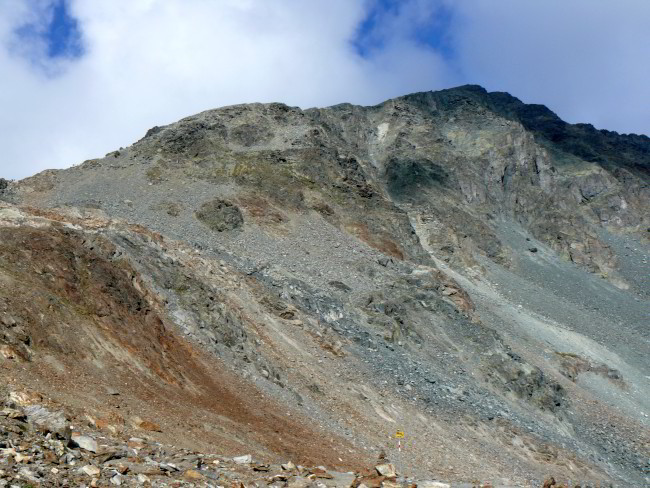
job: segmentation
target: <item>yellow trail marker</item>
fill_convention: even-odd
[[[395,435],[395,438],[404,438],[405,436],[404,432],[402,431],[397,431]]]

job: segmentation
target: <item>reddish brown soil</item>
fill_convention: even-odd
[[[357,222],[346,226],[346,230],[351,233],[370,246],[385,254],[389,255],[400,260],[404,260],[404,251],[398,244],[387,235],[377,234],[373,234],[368,228],[366,224]]]
[[[340,468],[355,468],[368,462],[350,454],[345,441],[321,430],[285,406],[267,400],[257,388],[238,377],[224,364],[181,337],[173,325],[168,323],[155,297],[147,293],[136,272],[124,261],[111,261],[112,244],[99,238],[89,241],[80,232],[60,226],[40,228],[0,228],[0,312],[11,313],[18,323],[11,328],[0,325],[5,333],[0,342],[11,344],[24,333],[32,360],[0,359],[0,371],[12,389],[38,392],[49,402],[66,407],[71,416],[81,420],[85,412],[100,420],[99,427],[114,426],[125,435],[149,435],[165,443],[229,455],[251,453],[257,456],[306,464],[325,464]],[[136,415],[144,421],[160,426],[161,433],[146,432],[131,425]],[[109,387],[120,394],[112,395],[106,391]]]

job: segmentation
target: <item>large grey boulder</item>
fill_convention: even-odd
[[[62,438],[69,440],[71,432],[69,425],[62,410],[53,412],[40,405],[30,405],[23,408],[28,422],[38,429],[46,432],[50,432],[57,435]]]

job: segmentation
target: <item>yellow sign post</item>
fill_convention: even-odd
[[[404,432],[402,431],[397,431],[395,435],[395,438],[404,438],[405,436]]]

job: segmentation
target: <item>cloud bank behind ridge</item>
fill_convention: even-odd
[[[299,0],[225,0],[210,2],[199,0],[33,0],[24,2],[0,2],[0,142],[3,148],[0,176],[18,179],[50,167],[64,167],[97,156],[139,139],[150,126],[168,123],[199,111],[235,103],[279,101],[304,108],[345,102],[372,104],[413,91],[434,90],[466,83],[479,83],[489,89],[507,91],[529,103],[544,103],[569,122],[581,121],[621,132],[649,133],[650,115],[642,100],[650,100],[650,56],[649,3],[642,1],[616,2],[577,0],[570,3],[548,0],[536,2],[415,0],[395,1],[334,0],[306,2]],[[66,7],[61,29],[52,29],[55,7]],[[63,31],[72,27],[79,30],[81,46]],[[52,42],[66,43],[52,50]]]

